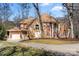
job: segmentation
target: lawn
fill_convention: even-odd
[[[49,44],[70,44],[79,43],[78,39],[77,41],[71,41],[61,40],[49,39],[35,39],[33,40],[28,40],[23,42],[30,43],[30,42],[32,43],[36,43]]]
[[[0,41],[0,56],[58,56],[63,54],[64,53],[56,52],[52,51],[54,52],[52,52],[41,49],[34,48],[25,46],[26,45],[19,44],[22,42],[17,43],[16,41],[16,43],[14,42]],[[64,54],[64,55],[65,55],[66,54]]]
[[[48,51],[43,49],[39,49],[30,47],[24,48],[26,47],[14,46],[8,46],[10,47],[5,47],[0,49],[0,56],[65,56],[67,54],[63,53],[54,51],[50,52],[52,51]]]
[[[0,41],[0,48],[3,48],[9,46],[15,46],[20,45],[18,43],[14,42],[10,42],[4,41]]]

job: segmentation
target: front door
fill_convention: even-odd
[[[52,31],[51,24],[50,23],[46,23],[45,25],[44,23],[44,30],[45,38],[51,38],[51,29]]]
[[[37,31],[36,33],[35,31],[35,38],[40,38],[41,37],[41,33]]]

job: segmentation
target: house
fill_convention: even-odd
[[[41,32],[40,25],[38,17],[36,18],[28,17],[30,18],[22,20],[19,24],[20,24],[19,27],[17,27],[7,30],[8,36],[7,41],[18,41],[27,40],[31,38],[33,39],[34,38],[42,38],[41,36]],[[44,36],[43,38],[58,38],[58,37],[65,38],[69,36],[64,34],[68,34],[69,30],[68,32],[68,28],[65,23],[57,21],[55,18],[47,14],[42,14],[41,17],[42,24],[44,33],[43,37]]]

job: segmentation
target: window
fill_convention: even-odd
[[[9,30],[7,33],[8,37],[9,35]]]
[[[35,25],[35,29],[38,30],[39,30],[39,25]]]
[[[23,24],[19,25],[22,27],[20,28],[23,28]]]

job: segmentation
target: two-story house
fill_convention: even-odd
[[[17,27],[7,30],[8,34],[8,36],[7,40],[10,41],[19,41],[26,40],[32,38],[32,39],[36,38],[39,39],[37,38],[42,38],[42,37],[41,36],[42,33],[41,32],[40,25],[38,17],[36,18],[31,18],[30,16],[30,18],[22,20],[19,24],[20,24],[19,27]],[[64,38],[69,36],[64,34],[66,33],[67,35],[69,31],[67,31],[68,29],[65,23],[61,22],[59,22],[53,17],[47,14],[42,14],[41,17],[41,19],[43,27],[44,34],[43,37],[44,35],[43,39],[44,38],[55,38],[61,37]]]

